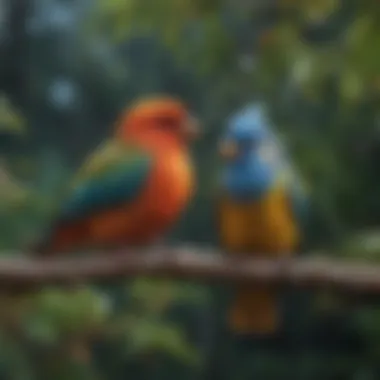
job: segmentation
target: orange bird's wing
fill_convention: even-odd
[[[69,240],[80,240],[82,222],[110,210],[117,209],[128,203],[133,203],[144,188],[152,171],[153,159],[145,152],[118,142],[111,142],[102,147],[90,157],[79,171],[70,188],[58,214],[57,220],[50,233],[39,248],[40,253],[50,251],[53,246],[59,246],[57,240],[66,240],[62,236],[67,235]],[[71,232],[62,235],[63,230]]]

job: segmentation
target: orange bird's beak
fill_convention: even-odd
[[[222,158],[229,161],[232,160],[237,157],[238,153],[238,147],[236,143],[232,141],[228,140],[227,140],[220,142],[219,149],[219,153]]]

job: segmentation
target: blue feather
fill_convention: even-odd
[[[232,139],[238,143],[242,143],[256,141],[261,140],[267,136],[266,121],[263,114],[262,109],[255,105],[253,106],[248,106],[231,117],[228,123],[228,127],[225,136],[226,139]]]
[[[240,156],[240,159],[226,165],[222,181],[224,187],[230,195],[234,197],[238,200],[248,200],[257,199],[264,195],[273,184],[275,180],[275,173],[272,167],[266,164],[254,153]]]

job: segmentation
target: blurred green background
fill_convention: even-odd
[[[170,237],[171,241],[208,245],[217,245],[215,202],[216,181],[219,165],[215,152],[215,142],[230,114],[251,101],[261,102],[266,108],[278,134],[292,153],[297,166],[311,192],[311,218],[307,248],[342,257],[359,257],[364,260],[380,260],[380,179],[377,168],[380,163],[380,3],[375,0],[250,0],[0,0],[0,248],[4,255],[13,255],[42,233],[50,221],[61,187],[87,154],[112,132],[112,126],[121,109],[137,96],[158,92],[178,95],[189,104],[204,124],[204,137],[192,150],[198,169],[199,188],[196,198]],[[228,296],[223,286],[209,287],[197,284],[137,279],[100,288],[95,284],[72,290],[46,289],[32,297],[22,299],[0,294],[0,380],[191,379],[217,379],[214,368],[219,366],[228,379],[380,380],[380,310],[375,299],[359,299],[331,293],[329,289],[300,296],[303,301],[289,307],[290,323],[284,334],[284,345],[259,352],[260,366],[252,376],[250,352],[238,352],[222,330]]]

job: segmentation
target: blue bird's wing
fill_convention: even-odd
[[[265,143],[263,144],[261,156],[271,165],[275,168],[277,178],[280,183],[282,183],[287,191],[293,213],[299,226],[303,226],[306,220],[308,213],[308,191],[306,185],[302,180],[300,176],[297,172],[287,151],[283,143],[271,129],[268,123],[266,126],[267,132],[267,138]]]

